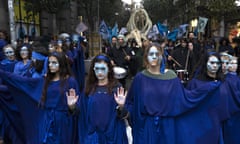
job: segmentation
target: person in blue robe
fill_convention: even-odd
[[[18,74],[22,76],[27,76],[27,73],[30,68],[31,64],[31,51],[29,47],[28,49],[28,47],[24,45],[21,45],[17,47],[17,51],[16,54],[18,61],[15,65],[13,73]]]
[[[223,144],[222,125],[223,121],[229,117],[230,115],[228,108],[228,101],[229,91],[227,85],[224,81],[224,77],[221,66],[221,61],[220,57],[218,53],[211,53],[205,54],[204,58],[200,64],[199,71],[191,81],[190,80],[187,86],[187,89],[192,90],[204,85],[205,85],[209,82],[214,81],[223,81],[219,88],[215,90],[208,94],[207,98],[203,101],[197,107],[193,108],[189,111],[178,116],[175,121],[177,129],[176,131],[178,143],[181,144]]]
[[[178,143],[176,132],[175,117],[185,112],[189,111],[193,108],[197,106],[203,101],[205,100],[209,92],[214,91],[219,85],[219,83],[213,82],[209,82],[195,90],[189,91],[185,89],[180,80],[176,75],[173,70],[165,69],[164,73],[160,73],[160,66],[162,59],[163,49],[160,49],[160,45],[157,43],[151,43],[146,49],[144,56],[144,62],[146,69],[136,75],[130,88],[127,96],[127,100],[125,106],[130,112],[130,123],[132,127],[133,133],[133,143],[140,144],[157,144],[161,143],[166,144],[173,144]]]
[[[72,67],[73,74],[77,81],[78,82],[80,91],[82,92],[84,91],[85,83],[85,73],[84,56],[84,50],[82,46],[81,45],[82,41],[79,36],[74,42],[73,40],[70,46],[70,49],[73,55],[72,56],[73,60]]]
[[[25,141],[25,136],[23,132],[24,130],[23,123],[21,117],[21,115],[18,109],[18,108],[14,102],[13,98],[7,86],[3,84],[0,84],[0,99],[1,117],[2,115],[1,122],[1,136],[3,139],[5,144],[6,143],[21,144],[25,144],[26,140]]]
[[[114,78],[113,67],[110,62],[110,58],[103,54],[99,54],[92,60],[87,81],[85,93],[87,101],[87,109],[86,116],[87,132],[84,144],[108,144],[112,143],[117,144],[127,144],[128,142],[126,131],[126,126],[124,120],[127,114],[119,115],[118,111],[116,108],[117,106],[122,107],[123,102],[118,100],[122,98],[120,98],[119,91],[124,92],[124,91],[119,82]],[[125,95],[126,97],[126,92]]]
[[[239,77],[237,74],[238,62],[238,58],[233,56],[230,56],[230,60],[228,66],[228,72],[226,75],[226,81],[228,84],[230,90],[228,91],[232,94],[228,96],[230,97],[229,104],[230,108],[229,109],[231,113],[231,117],[224,121],[223,128],[223,135],[224,143],[227,144],[238,144],[240,141],[240,136],[239,132],[240,126],[240,114],[239,109],[240,91],[239,93],[240,81]]]
[[[8,40],[6,31],[4,30],[0,30],[0,60],[1,62],[4,58],[3,47],[7,45],[8,44]]]
[[[29,74],[27,74],[33,78],[45,77],[43,76],[45,76],[47,72],[48,54],[47,48],[46,48],[40,43],[34,43],[32,47],[33,51],[32,52],[32,62],[30,70],[29,68]]]
[[[5,72],[0,69],[0,76],[7,84],[11,92],[14,97],[14,101],[18,107],[22,117],[23,121],[24,131],[26,138],[26,144],[71,144],[78,143],[77,135],[77,131],[76,118],[75,114],[78,114],[79,101],[78,97],[81,97],[76,80],[71,76],[70,68],[65,56],[66,55],[62,53],[55,52],[50,55],[48,61],[48,70],[46,78],[33,78],[23,77],[18,75]]]
[[[203,143],[206,144],[213,144],[234,143],[232,142],[238,143],[234,137],[236,138],[237,133],[237,129],[230,129],[226,130],[226,121],[230,123],[236,120],[235,114],[239,113],[239,95],[239,80],[237,76],[230,73],[220,67],[216,74],[216,68],[214,71],[214,67],[219,66],[223,66],[227,67],[228,64],[221,60],[217,54],[210,53],[202,66],[201,71],[196,78],[191,81],[188,86],[189,89],[193,89],[200,85],[205,85],[208,81],[212,81],[217,79],[221,79],[218,75],[219,71],[225,72],[225,78],[220,87],[213,93],[211,93],[211,96],[198,107],[189,112],[182,115],[178,118],[176,123],[178,127],[178,139],[180,143],[199,144]],[[235,124],[237,126],[239,122]],[[192,135],[190,137],[186,135]],[[233,115],[235,117],[232,119]],[[228,141],[227,143],[226,138]],[[185,137],[182,136],[185,135]]]
[[[7,45],[3,48],[4,58],[1,62],[0,60],[0,69],[4,70],[5,71],[13,72],[15,64],[17,61],[15,56],[15,52],[14,48],[10,45]]]
[[[11,122],[18,123],[15,119],[12,119],[7,116],[5,112],[1,110],[0,112],[1,132],[0,137],[3,138],[4,142],[7,143],[23,143],[23,141],[19,140],[18,135],[12,125]],[[10,45],[7,45],[3,47],[4,58],[0,63],[0,69],[5,70],[3,71],[13,72],[15,64],[17,61],[15,56],[15,52],[14,48]],[[17,109],[15,104],[13,103],[13,99],[11,96],[7,86],[4,85],[4,84],[1,79],[0,81],[1,89],[2,89],[1,94],[5,96],[0,98],[6,98],[5,100],[7,101],[12,109],[10,109],[12,113],[17,113]],[[5,108],[2,105],[4,104],[1,104],[1,109]],[[20,121],[20,116],[18,116],[19,118]]]

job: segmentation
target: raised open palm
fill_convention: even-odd
[[[125,91],[123,87],[119,87],[121,88],[117,88],[117,92],[115,94],[114,92],[114,96],[116,103],[120,106],[124,106],[126,100],[127,92],[128,91]]]
[[[76,93],[75,89],[71,88],[70,90],[69,88],[69,92],[66,92],[67,100],[68,107],[69,105],[70,107],[75,105],[79,97],[80,96],[76,95]]]

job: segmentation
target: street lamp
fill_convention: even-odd
[[[197,27],[198,21],[198,19],[196,18],[192,20],[191,19],[191,23],[192,31],[194,31],[194,28]]]
[[[240,0],[236,0],[235,2],[236,6],[238,6],[239,8],[240,4]]]

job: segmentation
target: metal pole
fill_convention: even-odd
[[[20,22],[19,20],[20,24],[20,29],[19,27],[20,32],[19,35],[20,33],[20,38],[23,38],[24,36],[22,24],[23,19],[22,21],[22,13],[21,0],[19,0],[19,10]]]
[[[98,1],[98,28],[97,32],[99,30],[100,18],[100,9],[99,0]],[[101,38],[102,40],[101,35],[99,39],[99,43],[100,53],[101,51],[101,42],[102,44]],[[92,50],[92,57],[94,55]]]
[[[16,39],[15,26],[14,15],[13,0],[8,0],[8,5],[9,15],[10,29],[11,42],[12,46],[16,46]]]

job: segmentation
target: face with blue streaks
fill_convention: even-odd
[[[108,70],[109,72],[107,64],[104,62],[96,62],[94,65],[94,71],[96,76],[98,80],[102,80],[107,78],[108,74]]]
[[[210,73],[216,73],[218,70],[220,66],[220,62],[217,57],[214,56],[210,56],[207,63],[207,71]]]
[[[157,48],[158,47],[152,46],[149,50],[147,57],[148,61],[148,62],[151,66],[155,66],[160,65],[160,64],[162,60],[162,56],[160,52]]]

